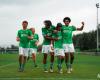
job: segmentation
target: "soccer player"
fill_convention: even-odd
[[[72,39],[72,32],[75,31],[82,31],[84,27],[84,22],[80,23],[82,24],[80,28],[77,28],[74,26],[69,25],[71,21],[72,20],[68,17],[65,17],[63,20],[63,21],[65,25],[63,25],[62,30],[63,41],[63,45],[65,56],[65,61],[68,71],[67,69],[67,73],[71,73],[72,69],[72,65],[74,60],[74,52],[75,52]]]
[[[42,34],[44,38],[42,49],[42,53],[44,54],[43,62],[44,66],[44,72],[48,72],[47,67],[47,55],[50,53],[51,58],[50,63],[51,61],[50,66],[50,72],[53,72],[53,68],[54,56],[54,52],[50,52],[51,48],[50,50],[51,46],[52,34],[52,32],[54,29],[55,28],[52,24],[50,20],[45,20],[44,23],[45,27],[43,28],[42,29]]]
[[[22,72],[24,71],[24,66],[26,62],[28,55],[29,42],[33,37],[32,38],[32,33],[28,28],[27,30],[28,22],[27,21],[23,21],[22,24],[22,28],[24,29],[19,30],[17,36],[16,40],[19,41],[19,71]]]
[[[52,35],[53,40],[54,38],[54,50],[55,56],[57,56],[58,67],[58,71],[59,73],[63,73],[62,68],[62,62],[63,64],[65,54],[64,53],[63,47],[62,43],[63,45],[62,38],[62,34],[61,30],[62,24],[60,23],[58,23],[55,30],[57,30],[56,34],[55,31]]]
[[[34,63],[34,67],[37,67],[36,61],[36,57],[37,49],[39,41],[39,37],[38,34],[35,33],[35,28],[30,28],[30,31],[31,29],[33,36],[32,34],[33,38],[34,39],[30,40],[30,45],[29,50],[30,48],[30,53],[32,56],[33,61]]]

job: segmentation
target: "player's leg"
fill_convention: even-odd
[[[63,73],[62,68],[61,59],[61,55],[57,56],[58,68],[59,73]]]
[[[61,65],[64,61],[65,57],[64,51],[65,50],[61,49]]]
[[[65,63],[68,70],[68,65],[69,57],[69,53],[66,52],[65,55]]]
[[[70,48],[69,44],[64,44],[63,47],[65,54],[65,62],[67,69],[67,73],[71,73],[70,68],[71,64],[70,63],[70,51],[69,46]]]
[[[24,56],[22,67],[24,71],[24,67],[25,65],[27,60],[27,56]]]
[[[65,56],[63,48],[62,50],[61,48],[59,52],[60,54],[61,66],[60,73],[63,73],[62,67],[62,63],[63,63]]]
[[[37,49],[30,48],[30,51],[32,58],[34,65],[34,67],[37,67],[36,61],[36,57]]]
[[[34,67],[37,67],[36,60],[36,53],[32,53],[32,58],[34,65]]]
[[[70,53],[65,53],[65,61],[67,69],[67,73],[71,73],[70,69],[71,65],[70,60]]]
[[[43,59],[44,71],[44,72],[48,72],[47,65],[47,57],[49,52],[49,48],[48,45],[43,45],[42,47]]]
[[[50,62],[50,72],[53,72],[53,68],[54,60],[54,52],[50,52],[50,57],[51,55]]]
[[[74,53],[70,53],[70,60],[71,58],[70,63],[71,64],[70,68],[71,72],[73,70],[72,67],[72,65],[74,61]]]
[[[19,71],[21,71],[23,62],[23,57],[24,59],[23,55],[19,55]]]
[[[54,50],[55,56],[57,56],[57,63],[58,71],[59,73],[63,73],[62,70],[62,66],[61,62],[62,56],[61,57],[62,53],[62,49],[56,48]]]
[[[24,57],[23,48],[21,47],[19,47],[19,71],[22,72],[23,70]]]
[[[44,55],[43,60],[44,68],[44,72],[48,72],[47,67],[47,54],[46,53],[42,54]]]
[[[30,51],[31,48],[28,49],[28,54],[27,61],[30,59],[31,55],[31,49]]]
[[[53,68],[54,60],[54,49],[52,43],[50,46],[50,72],[53,72]]]
[[[65,57],[63,56],[61,56],[61,64],[63,64],[64,60]]]
[[[23,61],[22,66],[22,71],[24,71],[24,68],[27,60],[28,54],[28,50],[30,49],[26,48],[23,48],[23,52],[22,63]]]
[[[72,44],[69,45],[70,57],[70,65],[71,63],[70,68],[71,72],[72,70],[72,66],[74,59],[74,54],[75,50],[74,49],[74,45]]]

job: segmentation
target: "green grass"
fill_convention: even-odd
[[[75,60],[73,66],[74,70],[71,74],[67,74],[66,69],[66,67],[64,63],[63,64],[63,69],[64,73],[63,74],[59,74],[57,71],[57,62],[55,57],[54,69],[54,73],[44,73],[43,71],[43,67],[42,60],[43,56],[42,54],[38,54],[37,56],[37,60],[38,68],[34,68],[33,65],[31,58],[26,64],[25,69],[25,71],[23,72],[18,72],[18,54],[0,54],[0,80],[16,80],[14,79],[19,80],[27,80],[25,79],[32,80],[59,80],[57,79],[62,80],[97,80],[97,74],[100,74],[100,56],[93,56],[87,55],[75,54]],[[51,58],[48,58],[48,69],[49,67],[49,59]]]

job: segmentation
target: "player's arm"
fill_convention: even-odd
[[[51,40],[52,40],[52,37],[47,35],[45,35],[44,38]]]
[[[28,38],[29,40],[33,39],[32,33],[30,29],[29,32]]]
[[[38,46],[39,40],[39,36],[37,34],[37,41],[35,43],[36,46]]]
[[[51,48],[51,50],[54,50],[53,46],[54,42],[54,40],[51,40],[50,44]]]
[[[53,41],[56,41],[60,39],[57,37],[52,38]]]
[[[53,30],[53,33],[57,33],[58,31],[57,30]]]
[[[29,38],[30,40],[34,38],[32,36],[28,36],[28,40]]]
[[[81,22],[81,24],[82,24],[80,28],[77,28],[77,31],[82,31],[84,27],[84,22]]]
[[[44,28],[42,28],[42,34],[45,39],[47,39],[51,40],[52,38],[51,37],[46,34],[48,33],[46,33]]]
[[[18,31],[16,39],[16,41],[20,41],[20,35],[19,31]]]

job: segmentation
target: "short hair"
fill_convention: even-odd
[[[28,21],[24,20],[26,21],[21,22],[23,23],[27,23],[28,25]]]
[[[71,19],[69,17],[65,17],[63,20],[64,23],[67,19],[70,23],[71,21]]]
[[[34,29],[34,30],[36,29],[32,27],[31,29],[30,27],[30,30]]]
[[[62,24],[61,23],[57,23],[57,27],[62,27]]]
[[[49,20],[46,20],[43,22],[47,24],[47,26],[51,26],[52,24],[53,23]]]

